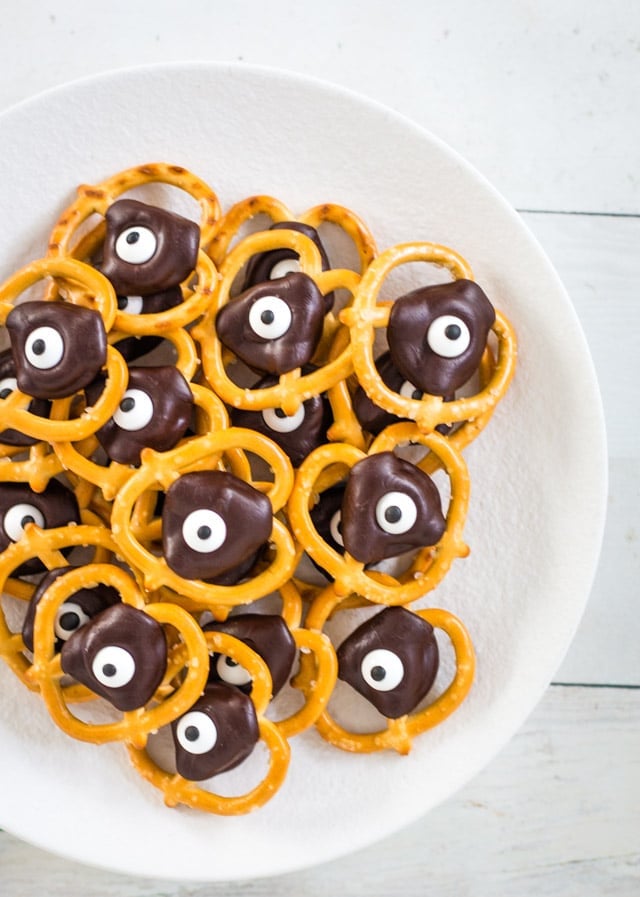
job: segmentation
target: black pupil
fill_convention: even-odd
[[[226,666],[233,668],[237,666],[238,666],[238,662],[229,657],[227,657],[225,661]]]
[[[34,517],[30,515],[27,515],[21,519],[21,526],[24,530],[24,528],[28,523],[34,523],[36,522]]]
[[[78,628],[80,624],[80,618],[77,613],[70,611],[62,614],[59,621],[61,628],[67,631],[72,631]]]
[[[399,522],[402,516],[402,510],[397,506],[390,506],[385,510],[384,515],[385,519],[388,523],[393,524]]]
[[[377,665],[372,668],[371,673],[371,677],[374,681],[379,682],[383,680],[386,676],[386,670],[381,666]]]
[[[446,327],[445,332],[445,336],[450,340],[456,340],[460,337],[461,333],[461,329],[459,325],[451,324]]]
[[[140,235],[138,231],[132,231],[131,233],[127,234],[126,239],[127,244],[134,244],[139,241]]]
[[[269,325],[273,323],[275,319],[275,314],[271,309],[267,309],[262,312],[260,317],[262,322],[266,325]]]
[[[7,398],[12,392],[11,388],[7,387],[0,390],[0,398],[3,399]]]
[[[117,296],[117,305],[119,310],[123,310],[127,308],[129,300],[127,296]]]
[[[422,392],[418,389],[417,388],[413,390],[411,397],[415,400],[421,400],[422,398]]]
[[[286,413],[280,408],[276,408],[275,410],[275,414],[277,418],[283,419],[287,417]]]
[[[131,397],[126,397],[121,401],[120,406],[120,410],[124,412],[128,412],[132,410],[135,406],[135,400]]]
[[[45,352],[46,346],[46,342],[42,339],[38,339],[34,341],[32,346],[32,350],[35,355],[41,355]]]
[[[116,675],[117,670],[115,665],[111,663],[105,663],[102,669],[103,675],[107,677],[112,677]]]
[[[200,733],[196,726],[191,725],[186,727],[184,734],[187,741],[192,742],[196,741],[199,737]]]
[[[199,539],[203,540],[207,540],[212,535],[212,531],[209,526],[203,525],[198,528],[197,533]]]

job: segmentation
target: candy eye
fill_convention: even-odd
[[[209,553],[213,552],[222,546],[226,539],[227,527],[222,517],[214,511],[209,509],[197,509],[188,514],[183,523],[182,530],[182,535],[185,542],[191,549],[199,553]]]
[[[262,296],[253,303],[249,312],[249,325],[255,334],[264,339],[276,339],[282,336],[289,330],[292,320],[292,311],[285,301],[276,296]]]
[[[393,535],[406,533],[413,527],[417,518],[417,508],[415,503],[409,495],[401,492],[388,492],[377,502],[375,513],[377,522],[383,531]]]
[[[404,397],[415,400],[422,400],[423,396],[423,391],[407,380],[405,380],[400,387],[399,394]]]
[[[341,510],[339,508],[333,515],[330,520],[329,529],[331,535],[336,543],[343,547],[344,547],[344,543],[341,530],[342,514]]]
[[[361,663],[361,674],[366,683],[375,690],[384,692],[392,690],[398,686],[404,677],[404,666],[399,656],[390,650],[380,648],[372,650],[366,654]]]
[[[220,655],[216,664],[216,670],[221,679],[226,683],[237,686],[244,686],[251,682],[251,677],[245,668],[227,655]]]
[[[119,235],[115,243],[115,254],[123,261],[132,264],[142,264],[150,260],[157,250],[157,239],[152,230],[142,226],[134,226],[126,229]]]
[[[139,315],[143,313],[143,300],[141,296],[133,295],[129,296],[118,296],[117,301],[118,309],[128,314],[135,315]]]
[[[11,541],[17,542],[24,535],[24,529],[28,523],[34,523],[43,529],[45,526],[45,520],[44,516],[40,510],[34,506],[26,503],[20,503],[8,509],[4,517],[3,526],[6,534]]]
[[[65,602],[60,607],[57,612],[54,625],[54,630],[57,637],[65,642],[75,631],[88,622],[90,618],[80,606],[74,602]]]
[[[286,276],[291,273],[299,273],[301,270],[300,260],[296,258],[291,258],[289,259],[284,259],[276,263],[271,269],[269,275],[270,280],[278,279]]]
[[[61,360],[64,354],[64,341],[59,331],[49,326],[43,326],[34,329],[28,336],[25,342],[25,355],[29,363],[34,367],[40,370],[47,370],[57,365]]]
[[[153,402],[147,393],[139,389],[130,389],[125,392],[118,408],[113,416],[114,422],[122,429],[129,431],[137,431],[146,427],[153,418],[154,410]]]
[[[301,404],[296,412],[292,415],[288,416],[279,408],[265,409],[262,413],[263,420],[267,427],[275,432],[286,433],[296,430],[301,426],[305,418],[305,412],[304,405]]]
[[[113,688],[119,688],[128,684],[134,677],[136,670],[135,660],[129,652],[122,647],[112,645],[104,647],[98,651],[93,660],[91,667],[94,676],[102,686]]]
[[[217,729],[212,719],[202,711],[192,711],[185,714],[179,721],[176,727],[176,737],[179,744],[188,753],[197,755],[206,753],[212,750],[216,743],[218,736]]]
[[[469,346],[471,338],[469,330],[464,320],[452,315],[444,315],[435,319],[428,328],[427,335],[427,342],[432,351],[439,356],[447,358],[456,358],[463,354]]]
[[[15,391],[18,389],[17,382],[16,378],[10,377],[6,378],[0,379],[0,399],[5,399]]]

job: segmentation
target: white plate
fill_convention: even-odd
[[[472,555],[458,562],[427,603],[461,615],[477,646],[478,680],[463,707],[441,726],[417,739],[411,755],[350,755],[329,747],[313,732],[296,738],[289,778],[271,803],[248,817],[224,819],[164,808],[159,792],[136,778],[119,746],[96,747],[71,741],[50,723],[38,698],[27,693],[4,666],[0,670],[0,825],[23,839],[76,860],[131,873],[190,880],[224,880],[280,873],[334,858],[392,833],[448,797],[483,767],[522,723],[544,691],[570,643],[587,599],[599,549],[605,506],[606,462],[600,399],[589,354],[573,308],[547,258],[512,209],[469,165],[434,137],[389,110],[337,88],[292,75],[242,65],[202,63],[170,65],[114,73],[56,89],[7,111],[0,119],[3,137],[0,233],[0,278],[45,252],[48,230],[80,182],[93,183],[123,168],[147,161],[172,161],[194,170],[218,191],[224,206],[256,192],[276,195],[298,212],[326,200],[353,207],[369,224],[381,247],[418,238],[452,245],[467,258],[490,298],[513,320],[520,342],[519,368],[513,385],[487,430],[465,453],[472,476],[472,498],[466,533]]]

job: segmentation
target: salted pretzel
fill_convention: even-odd
[[[384,728],[371,732],[354,732],[337,722],[328,709],[319,716],[316,727],[321,736],[338,748],[349,752],[368,753],[388,749],[404,754],[408,753],[416,736],[440,724],[459,707],[466,697],[473,683],[475,672],[475,654],[468,631],[457,617],[445,610],[434,608],[412,611],[397,607],[388,609],[414,615],[447,635],[455,653],[455,673],[445,691],[421,709],[388,718]],[[385,652],[390,666],[390,675],[396,674],[397,682],[388,682],[389,694],[401,686],[411,672],[393,655],[393,651],[384,647],[384,639],[379,636],[371,641],[375,648],[368,656],[357,658],[363,667],[368,663],[369,668],[364,674],[374,687],[383,687],[376,684],[374,663],[385,664]],[[308,613],[306,625],[321,632],[330,616],[342,610],[343,599],[330,584],[315,600]],[[304,657],[295,685],[303,690],[307,689],[314,677],[313,658]],[[435,654],[437,671],[437,648]]]
[[[320,567],[325,569],[333,579],[336,593],[342,597],[355,593],[374,603],[387,604],[408,604],[435,588],[445,575],[454,560],[469,553],[462,536],[469,499],[469,478],[466,465],[461,455],[437,432],[424,434],[413,424],[401,424],[389,428],[373,443],[367,454],[351,445],[335,443],[317,448],[300,466],[287,510],[290,525],[297,541]],[[315,496],[341,481],[357,463],[410,442],[423,444],[438,458],[450,480],[451,493],[444,532],[436,545],[418,551],[410,570],[399,579],[364,569],[366,565],[346,553],[342,556],[319,536],[310,514]]]
[[[39,492],[43,491],[51,479],[61,473],[64,469],[62,463],[46,442],[37,442],[27,448],[27,457],[15,461],[13,456],[21,456],[25,451],[25,447],[6,446],[0,447],[0,482],[26,482],[34,491]]]
[[[250,812],[266,803],[278,790],[286,777],[290,756],[290,749],[286,736],[280,727],[264,716],[271,698],[272,684],[269,669],[264,660],[245,643],[225,633],[209,633],[208,638],[209,647],[229,657],[248,672],[253,684],[250,701],[253,706],[257,722],[259,739],[269,752],[269,767],[261,781],[244,795],[223,796],[203,788],[195,781],[190,781],[178,773],[164,770],[154,761],[146,750],[129,744],[127,748],[132,764],[145,779],[163,792],[166,806],[173,807],[182,804],[217,815],[238,815]],[[188,723],[191,718],[195,728],[202,717],[190,717],[188,710],[184,718]],[[216,724],[211,720],[215,734],[213,740],[217,740]]]
[[[458,253],[447,247],[432,243],[416,242],[394,246],[381,253],[371,264],[362,278],[351,305],[340,313],[340,319],[350,330],[354,368],[359,382],[369,397],[375,404],[400,417],[415,420],[422,430],[429,431],[439,425],[472,420],[493,408],[504,394],[513,376],[516,356],[516,343],[513,329],[505,317],[497,311],[492,329],[498,341],[497,359],[493,373],[489,380],[476,395],[445,401],[442,396],[424,394],[419,400],[403,396],[390,390],[383,382],[377,370],[373,353],[375,330],[388,327],[392,302],[378,302],[378,296],[386,278],[395,267],[412,262],[426,262],[447,268],[456,280],[473,280],[472,272],[468,264]]]

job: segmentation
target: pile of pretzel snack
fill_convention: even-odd
[[[515,373],[516,343],[510,324],[474,281],[469,264],[453,250],[429,241],[400,244],[379,252],[366,224],[347,208],[325,203],[300,214],[270,196],[252,196],[223,211],[212,187],[181,166],[153,163],[122,171],[94,186],[83,185],[52,229],[46,256],[23,267],[0,286],[0,494],[0,655],[29,690],[40,695],[53,721],[69,736],[91,743],[121,742],[137,771],[163,793],[165,803],[226,815],[246,813],[268,802],[286,778],[293,738],[312,728],[338,748],[352,752],[409,751],[415,736],[441,723],[461,704],[473,683],[474,650],[464,623],[442,608],[417,609],[468,549],[463,537],[471,484],[462,451],[486,426]],[[354,701],[369,701],[379,722],[371,731],[352,731],[332,715],[330,701],[339,677],[351,687]],[[260,742],[266,758],[261,779],[241,794],[219,794],[215,777],[242,764]],[[200,207],[199,221],[129,195],[147,183],[184,190]],[[416,261],[439,271],[439,280],[397,297],[384,294],[392,270]],[[326,228],[341,228],[356,251],[357,271],[328,256],[321,235]],[[326,623],[352,610],[361,621],[338,645],[331,642]],[[172,739],[175,761],[161,766],[147,747],[162,730]],[[456,656],[447,686],[433,688],[441,664],[439,642]],[[287,688],[298,694],[294,712],[276,713],[272,699]],[[246,233],[257,215],[265,228]],[[91,701],[109,711],[91,715]]]

